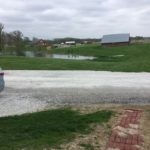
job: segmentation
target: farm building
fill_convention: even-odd
[[[104,35],[102,39],[101,44],[104,46],[114,46],[129,45],[130,43],[130,34],[112,34],[110,35]]]
[[[48,46],[48,42],[45,40],[41,40],[43,39],[35,41],[35,44],[38,46]]]
[[[76,45],[76,42],[74,41],[66,41],[65,44],[68,45]]]

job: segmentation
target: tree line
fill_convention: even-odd
[[[22,50],[24,46],[24,42],[23,35],[21,31],[13,31],[9,33],[5,32],[4,30],[4,26],[1,22],[0,24],[0,50],[1,54],[3,52],[5,52],[5,50],[10,49],[10,48],[14,50],[16,50],[14,51],[18,54],[16,55],[20,55],[22,54]]]
[[[22,55],[25,49],[26,50],[40,50],[45,48],[43,47],[41,47],[37,44],[41,39],[34,37],[33,38],[31,41],[30,38],[26,37],[24,37],[22,32],[17,30],[18,31],[14,31],[7,33],[9,32],[5,32],[5,29],[4,24],[0,23],[0,54],[3,53],[10,51],[8,52],[16,52],[17,55]],[[43,40],[46,41],[47,45],[50,45],[64,43],[67,41],[75,41],[77,43],[84,43],[84,41],[95,42],[97,42],[101,40],[99,39],[82,39],[69,37],[67,38],[58,38],[51,40]]]

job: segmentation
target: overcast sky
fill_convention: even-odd
[[[67,37],[90,38],[100,38],[103,34],[120,33],[129,33],[133,36],[137,35],[150,36],[150,0],[0,0],[0,22],[5,25],[5,30],[8,31],[19,30],[23,32],[24,36],[44,38],[51,39],[61,37]]]

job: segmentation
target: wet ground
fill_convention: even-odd
[[[105,103],[138,104],[145,104],[150,103],[150,73],[120,73],[106,72],[84,71],[5,71],[5,78],[6,86],[4,91],[0,95],[0,116],[4,116],[11,115],[20,114],[46,109],[44,108],[54,107],[60,105],[72,105]]]

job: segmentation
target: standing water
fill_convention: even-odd
[[[63,59],[74,60],[92,60],[96,58],[97,57],[89,56],[84,56],[72,54],[43,54],[40,56],[47,58]],[[37,56],[35,52],[30,51],[26,51],[25,54],[26,57],[36,57]]]

